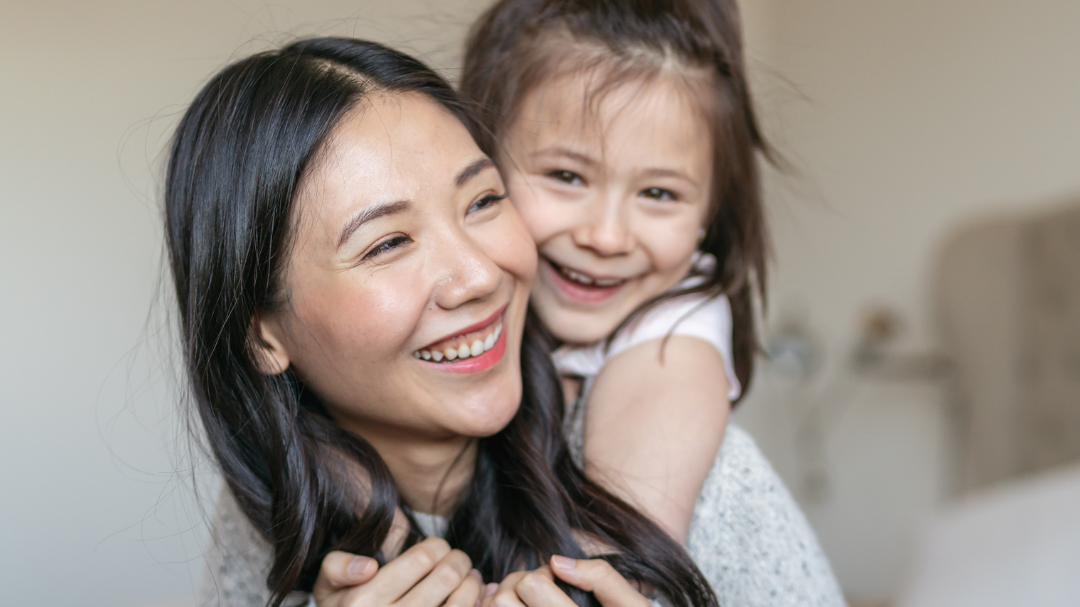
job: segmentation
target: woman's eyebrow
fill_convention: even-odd
[[[476,160],[466,167],[456,176],[455,181],[457,187],[459,188],[465,185],[471,179],[487,168],[495,166],[492,160],[486,156]]]
[[[383,217],[406,211],[410,208],[410,203],[404,200],[388,203],[381,203],[370,205],[359,211],[348,221],[343,229],[337,246],[340,248],[356,230],[360,228],[364,223]]]

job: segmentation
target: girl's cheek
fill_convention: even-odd
[[[674,224],[667,229],[655,229],[661,227],[654,223],[647,237],[640,239],[650,251],[654,266],[662,273],[687,271],[697,249],[698,231],[697,223],[685,221]]]
[[[484,241],[488,243],[487,254],[500,267],[528,285],[534,278],[538,262],[536,245],[520,213],[512,206],[508,206],[504,215],[504,219],[492,226],[496,229],[489,230]]]
[[[536,184],[531,184],[520,175],[520,173],[508,180],[507,187],[508,194],[527,232],[535,243],[542,244],[557,231],[552,220],[554,213],[545,208],[543,195]]]

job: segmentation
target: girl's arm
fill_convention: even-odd
[[[705,340],[685,335],[673,335],[665,339],[655,339],[636,345],[617,355],[606,364],[597,377],[586,405],[583,452],[585,473],[653,519],[679,543],[685,544],[696,501],[721,445],[730,409],[728,380],[722,355]]]

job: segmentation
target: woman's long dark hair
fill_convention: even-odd
[[[620,328],[660,301],[690,293],[727,296],[732,309],[734,369],[745,394],[750,386],[758,344],[755,314],[755,295],[764,305],[768,251],[768,239],[756,153],[773,158],[755,116],[746,75],[739,12],[735,0],[500,0],[475,22],[467,43],[461,86],[462,95],[477,106],[481,122],[489,128],[477,137],[483,151],[499,159],[499,141],[516,117],[526,96],[554,78],[571,73],[590,73],[596,94],[625,82],[646,81],[671,71],[688,82],[708,123],[714,147],[713,189],[709,217],[697,249],[713,255],[719,263],[701,273],[702,283],[663,295],[641,306]]]
[[[337,550],[378,557],[400,499],[387,466],[369,443],[335,424],[317,399],[294,374],[266,375],[258,370],[252,324],[256,315],[285,307],[282,271],[288,257],[298,188],[338,121],[371,91],[424,94],[453,113],[475,134],[481,132],[447,83],[418,61],[376,44],[339,37],[300,41],[277,51],[261,53],[228,66],[207,84],[184,115],[173,140],[166,184],[166,237],[177,298],[190,395],[219,469],[244,514],[273,547],[273,563],[267,581],[276,607],[294,589],[309,590],[325,554]],[[585,478],[571,460],[561,431],[562,393],[549,357],[550,344],[531,317],[523,339],[522,365],[524,395],[519,412],[502,432],[479,441],[476,468],[466,495],[460,496],[449,526],[447,541],[465,551],[486,579],[499,580],[520,567],[537,568],[551,555],[585,556],[571,531],[582,531],[614,549],[613,564],[628,577],[661,590],[676,607],[716,606],[714,594],[683,550],[647,518]],[[596,601],[587,592],[566,588],[580,605]]]

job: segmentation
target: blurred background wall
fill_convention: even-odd
[[[957,226],[986,215],[1007,215],[1055,205],[1080,192],[1080,5],[1073,0],[898,0],[893,2],[744,0],[749,52],[764,123],[789,167],[768,174],[769,201],[777,247],[768,324],[772,340],[795,354],[764,367],[737,418],[750,429],[803,504],[848,594],[867,601],[889,601],[902,593],[917,531],[952,493],[952,397],[933,363],[889,375],[858,374],[849,362],[870,315],[888,320],[888,353],[902,360],[935,361],[942,347],[934,322],[933,274],[940,245]],[[297,35],[338,34],[373,38],[421,55],[453,78],[463,33],[485,0],[160,2],[43,0],[2,3],[0,25],[0,372],[5,415],[0,431],[0,588],[12,605],[189,605],[200,576],[203,513],[191,487],[193,470],[212,489],[208,466],[188,453],[176,407],[158,209],[162,150],[180,112],[209,75],[228,61]]]

